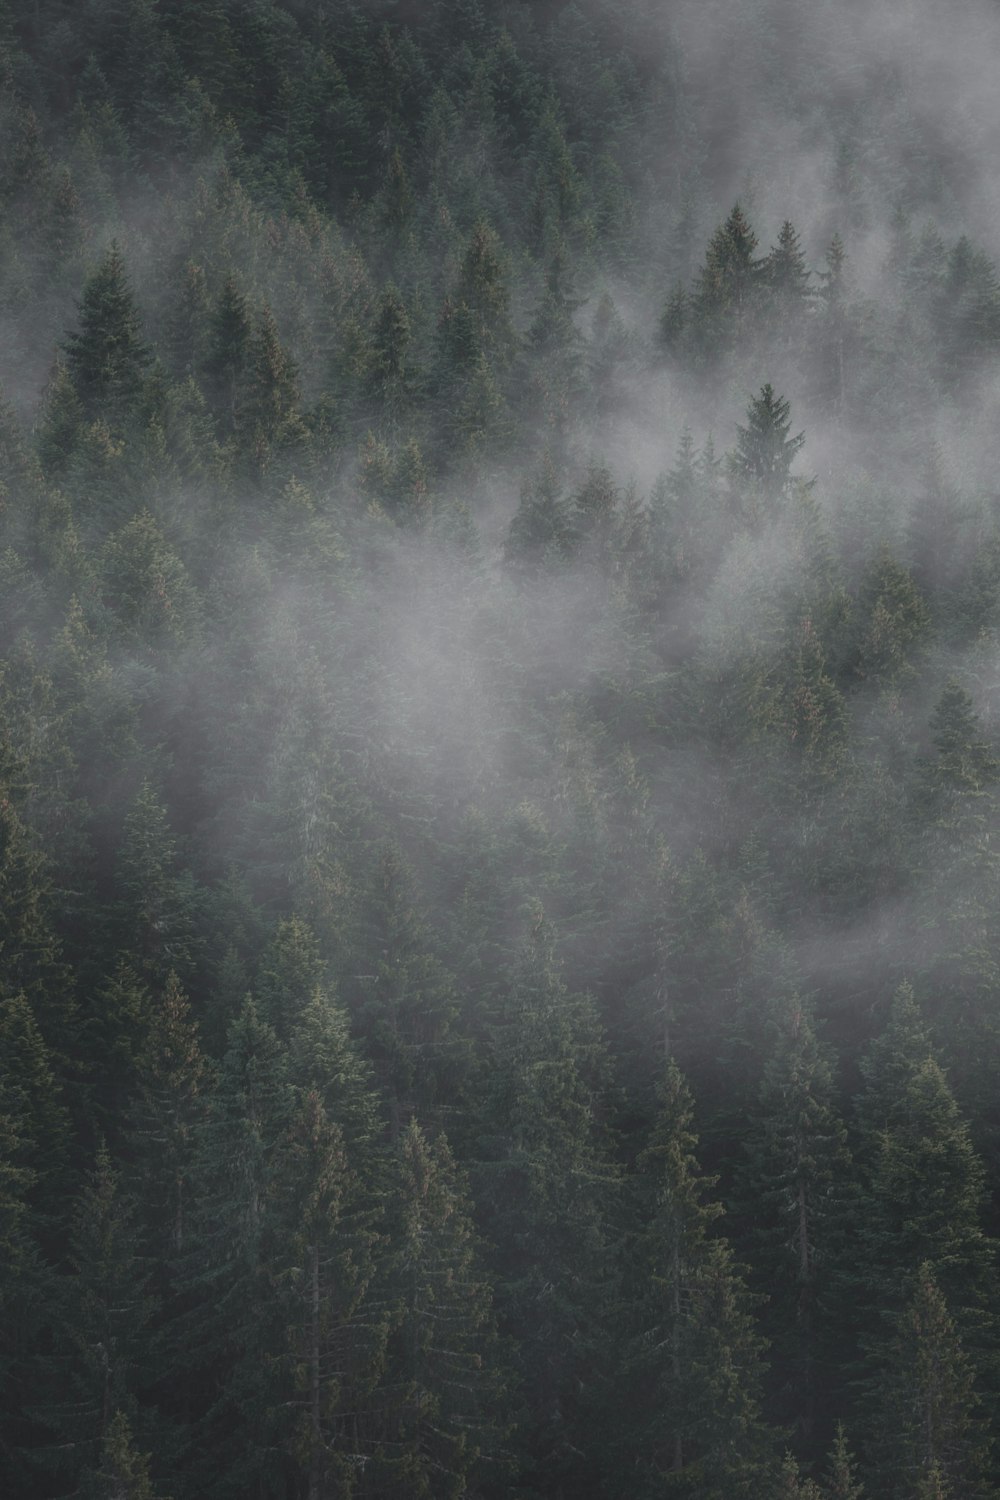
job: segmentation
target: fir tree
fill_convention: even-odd
[[[136,415],[150,358],[149,350],[142,337],[140,319],[127,278],[124,259],[118,245],[113,243],[101,265],[88,281],[79,308],[79,328],[66,342],[66,368],[84,417],[91,421],[100,418],[119,427]]]
[[[763,1342],[754,1328],[751,1303],[726,1242],[714,1235],[711,1227],[723,1209],[707,1197],[715,1181],[702,1175],[696,1162],[691,1096],[673,1060],[668,1064],[652,1138],[638,1160],[641,1228],[632,1269],[636,1302],[624,1359],[621,1419],[634,1452],[643,1495],[675,1491],[716,1497],[757,1494],[768,1471],[766,1437],[759,1414]]]
[[[380,1434],[365,1492],[376,1496],[439,1497],[480,1489],[497,1470],[503,1427],[503,1374],[493,1320],[490,1286],[479,1266],[468,1195],[443,1136],[430,1145],[416,1122],[411,1121],[398,1143],[387,1225],[391,1247],[388,1286],[393,1302],[393,1324],[388,1353],[387,1379],[374,1398],[383,1407],[375,1431]]]
[[[941,1494],[967,1497],[974,1500],[992,1493],[986,1479],[990,1440],[975,1387],[974,1373],[929,1263],[919,1266],[912,1295],[900,1315],[881,1378],[877,1425],[871,1444],[871,1471],[880,1492],[892,1497]]]
[[[737,446],[732,461],[732,472],[736,485],[747,494],[746,502],[752,510],[755,501],[770,508],[789,484],[791,467],[805,442],[804,432],[790,437],[791,421],[789,401],[778,396],[768,382],[761,389],[759,396],[752,399],[747,409],[747,427],[738,426]]]

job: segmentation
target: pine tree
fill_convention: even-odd
[[[274,453],[305,433],[297,419],[297,410],[300,398],[296,368],[292,358],[281,344],[273,314],[266,306],[259,317],[249,351],[249,364],[245,405],[241,414],[242,440],[250,449],[257,473],[264,474]]]
[[[186,568],[151,514],[143,510],[112,534],[105,547],[102,571],[107,605],[116,618],[123,638],[129,643],[155,649],[183,645],[195,632],[198,615],[198,599]]]
[[[144,781],[125,815],[118,861],[118,919],[122,941],[142,974],[164,981],[172,969],[183,971],[190,957],[192,930],[191,895],[189,885],[177,872],[177,851],[164,804],[150,781]]]
[[[772,248],[762,267],[762,276],[777,304],[785,316],[791,316],[807,297],[810,272],[806,266],[798,235],[790,221],[786,220],[782,225],[776,246]]]
[[[770,509],[789,484],[791,467],[805,442],[804,432],[790,437],[791,422],[789,401],[777,395],[769,382],[761,388],[759,396],[752,399],[747,409],[747,427],[737,426],[738,439],[731,466],[736,486],[747,494],[744,500],[753,514],[755,503]]]
[[[538,476],[522,486],[518,510],[512,520],[505,548],[505,561],[513,573],[524,577],[553,568],[570,557],[575,537],[575,528],[569,504],[561,495],[562,484],[551,456],[547,454]]]
[[[397,1137],[415,1110],[423,1120],[435,1118],[444,1098],[452,1094],[461,1075],[464,1047],[452,1028],[458,1008],[453,978],[432,949],[430,937],[413,904],[411,875],[395,846],[382,848],[369,887],[362,928],[353,960],[357,973],[344,982],[382,1092],[388,1103],[391,1133]]]
[[[104,1437],[100,1468],[95,1472],[88,1472],[83,1475],[79,1492],[83,1500],[157,1500],[149,1474],[150,1455],[140,1454],[135,1447],[130,1423],[124,1412],[119,1409],[110,1421]]]
[[[834,1442],[830,1452],[826,1472],[821,1487],[821,1493],[825,1500],[864,1500],[864,1486],[856,1479],[856,1467],[849,1449],[843,1424],[838,1422]]]
[[[722,1212],[721,1205],[707,1199],[715,1181],[702,1175],[696,1162],[692,1098],[674,1061],[668,1063],[651,1140],[638,1160],[640,1229],[630,1276],[635,1301],[621,1374],[621,1423],[627,1445],[636,1454],[642,1494],[695,1493],[708,1499],[757,1495],[770,1467],[760,1413],[761,1355],[763,1344],[753,1325],[751,1303],[726,1242],[713,1234],[712,1225]]]
[[[376,1141],[381,1129],[379,1102],[375,1096],[370,1064],[361,1054],[351,1035],[348,1012],[328,990],[317,983],[295,1013],[290,1036],[290,1052],[295,1079],[300,1088],[317,1091],[328,1117],[342,1130],[348,1161],[354,1171],[367,1175],[373,1170],[372,1161]]]
[[[148,1291],[151,1269],[142,1257],[134,1207],[122,1191],[121,1178],[103,1144],[98,1147],[95,1166],[76,1202],[67,1252],[71,1271],[61,1290],[55,1330],[58,1356],[48,1361],[50,1376],[39,1414],[54,1434],[44,1458],[58,1471],[79,1472],[82,1466],[93,1466],[119,1412],[138,1413],[138,1393],[149,1381],[154,1360],[150,1329],[156,1306]]]
[[[949,1495],[976,1500],[993,1493],[986,1480],[990,1440],[988,1424],[977,1394],[973,1370],[929,1263],[920,1265],[910,1299],[899,1316],[880,1380],[877,1426],[871,1444],[871,1471],[879,1493],[902,1500],[913,1495]]]
[[[862,1132],[857,1155],[862,1171],[856,1234],[859,1248],[844,1290],[852,1305],[866,1308],[860,1335],[865,1392],[875,1390],[918,1266],[924,1265],[945,1297],[969,1356],[979,1370],[992,1369],[997,1341],[989,1304],[995,1255],[982,1227],[985,1173],[945,1077],[930,1049],[927,1033],[908,986],[894,998],[889,1024],[861,1061],[865,1087],[857,1103]]]
[[[67,1186],[70,1121],[50,1050],[46,1045],[26,995],[16,994],[0,1000],[0,1094],[20,1166],[16,1171],[31,1204],[47,1213],[64,1214],[62,1198]]]
[[[758,303],[762,280],[762,262],[755,258],[758,239],[741,205],[737,202],[727,219],[715,232],[707,248],[704,267],[699,274],[694,301],[695,334],[702,346],[710,352],[719,349],[733,337],[742,335],[749,326]]]
[[[350,1488],[357,1465],[372,1457],[363,1421],[382,1362],[389,1317],[387,1308],[374,1302],[369,1292],[376,1236],[366,1199],[372,1184],[361,1184],[349,1165],[340,1128],[327,1115],[317,1090],[309,1090],[299,1099],[280,1150],[280,1212],[286,1229],[274,1249],[278,1263],[274,1280],[280,1291],[290,1360],[288,1392],[282,1403],[298,1415],[285,1443],[301,1467],[309,1500],[328,1500]]]
[[[295,916],[279,923],[272,940],[261,961],[255,989],[265,1015],[281,1039],[287,1042],[292,1032],[299,1024],[303,1009],[324,981],[326,968],[321,957],[317,940],[307,923]]]
[[[384,425],[391,431],[409,403],[415,380],[412,349],[414,336],[411,318],[400,290],[391,282],[384,289],[377,302],[367,352],[366,394],[380,415]]]
[[[857,643],[855,669],[857,673],[880,687],[893,689],[911,680],[914,674],[914,662],[929,632],[930,616],[926,603],[908,571],[899,564],[886,546],[882,546],[866,571],[861,587],[857,615],[860,639]]]
[[[295,1103],[284,1049],[249,997],[228,1030],[226,1051],[208,1101],[208,1116],[198,1138],[191,1245],[183,1263],[180,1283],[187,1304],[173,1331],[173,1378],[191,1386],[198,1394],[198,1417],[189,1461],[190,1484],[198,1492],[227,1500],[255,1484],[265,1493],[283,1468],[293,1418],[288,1401],[287,1367],[271,1358],[271,1351],[284,1346],[287,1323],[279,1272],[285,1263],[287,1223],[280,1207],[285,1186],[285,1145]]]
[[[496,1470],[503,1430],[504,1391],[499,1346],[493,1323],[491,1290],[479,1265],[468,1194],[443,1136],[431,1145],[415,1121],[411,1121],[398,1142],[388,1214],[390,1264],[386,1273],[393,1318],[385,1381],[375,1395],[377,1406],[376,1447],[371,1475],[365,1474],[364,1493],[377,1497],[443,1497],[478,1492]]]
[[[66,345],[66,369],[85,419],[92,421],[100,417],[118,429],[136,415],[151,354],[142,338],[140,319],[127,278],[124,259],[118,245],[113,243],[101,265],[87,282],[79,308],[79,330],[69,336]]]
[[[141,1203],[151,1242],[161,1262],[179,1257],[188,1246],[191,1183],[194,1175],[198,1133],[205,1116],[208,1070],[188,1002],[176,974],[170,972],[158,1004],[150,1011],[150,1023],[137,1064],[136,1090],[129,1112],[129,1137],[137,1183],[142,1185]]]
[[[753,1204],[755,1283],[767,1297],[761,1326],[771,1348],[772,1378],[782,1418],[794,1420],[798,1449],[807,1451],[827,1396],[825,1367],[831,1352],[830,1269],[847,1240],[847,1186],[851,1172],[845,1129],[834,1109],[832,1067],[818,1044],[808,1006],[795,994],[774,1005],[771,1021],[774,1046],[765,1068],[748,1142],[749,1161],[744,1180],[747,1205]]]
[[[253,339],[252,321],[246,297],[235,274],[230,273],[226,278],[212,315],[208,333],[208,344],[204,364],[204,388],[209,407],[216,420],[221,439],[232,439],[241,428],[244,418]]]
[[[971,698],[956,681],[950,680],[945,686],[934,708],[930,722],[933,744],[938,755],[926,768],[925,781],[929,792],[939,804],[962,795],[981,793],[1000,777],[1000,761],[983,735],[981,723]]]
[[[600,1406],[599,1351],[605,1345],[614,1274],[610,1250],[610,1225],[618,1197],[618,1175],[606,1149],[598,1096],[604,1065],[604,1048],[591,1001],[568,993],[555,968],[551,933],[539,909],[532,908],[530,932],[512,968],[509,991],[502,1001],[483,1060],[476,1116],[479,1135],[476,1194],[488,1238],[496,1246],[494,1279],[501,1327],[518,1341],[520,1375],[529,1413],[523,1440],[535,1486],[562,1487],[581,1497],[593,1493],[596,1480],[588,1423]]]

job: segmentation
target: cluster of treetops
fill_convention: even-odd
[[[1000,1493],[999,1105],[1000,870],[996,855],[1000,746],[988,727],[1000,615],[1000,507],[984,487],[953,483],[933,448],[911,462],[930,410],[970,414],[1000,352],[1000,290],[988,256],[896,215],[877,296],[851,283],[851,234],[864,210],[865,152],[841,199],[845,228],[813,272],[790,221],[767,252],[737,205],[687,265],[684,245],[719,209],[677,55],[613,6],[280,4],[275,0],[0,0],[0,365],[8,393],[0,417],[0,1487],[10,1497],[104,1500],[500,1500],[986,1500]],[[749,407],[723,438],[658,432],[663,471],[652,485],[613,470],[601,453],[656,383],[687,393],[694,421],[734,389]],[[834,436],[832,478],[798,474],[802,420]],[[696,161],[664,210],[663,151]]]

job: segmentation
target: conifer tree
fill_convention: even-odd
[[[515,574],[524,577],[553,568],[571,555],[575,534],[573,519],[569,504],[561,495],[562,485],[551,455],[547,454],[536,478],[526,482],[522,488],[518,510],[512,520],[505,548],[505,562]]]
[[[825,1500],[864,1500],[864,1486],[856,1479],[856,1467],[848,1445],[843,1423],[838,1423],[825,1474],[821,1486],[821,1493]]]
[[[770,1347],[772,1378],[782,1419],[793,1418],[799,1450],[808,1449],[821,1408],[827,1399],[825,1366],[831,1352],[830,1270],[848,1239],[847,1190],[850,1166],[845,1129],[834,1108],[832,1069],[817,1040],[809,1008],[796,994],[774,1005],[771,1023],[774,1047],[767,1061],[749,1134],[745,1189],[754,1224],[754,1284],[767,1298],[761,1322]]]
[[[191,1207],[189,1201],[196,1160],[198,1132],[204,1120],[209,1069],[199,1043],[197,1027],[190,1014],[190,1006],[175,972],[167,975],[163,993],[150,1012],[149,1025],[137,1063],[136,1092],[129,1111],[129,1139],[137,1182],[142,1184],[142,1206],[151,1242],[161,1262],[178,1258],[187,1248]]]
[[[142,337],[140,319],[127,278],[124,259],[118,245],[113,243],[100,266],[86,284],[79,310],[79,328],[66,342],[66,368],[84,417],[90,421],[100,418],[119,428],[136,415],[151,354]]]
[[[887,546],[882,546],[868,568],[861,587],[857,619],[860,631],[855,669],[859,675],[884,688],[897,688],[914,677],[914,660],[924,643],[930,626],[930,616],[926,603],[908,571],[893,557]]]
[[[385,846],[380,852],[368,889],[364,922],[356,952],[357,975],[348,981],[357,1017],[378,1082],[387,1101],[392,1135],[397,1137],[415,1109],[424,1120],[434,1118],[442,1097],[456,1087],[465,1047],[452,1030],[458,1004],[452,976],[434,953],[425,927],[413,905],[411,875],[395,846]]]
[[[280,1152],[280,1211],[286,1229],[276,1248],[275,1286],[282,1302],[290,1362],[286,1377],[288,1390],[282,1403],[298,1415],[285,1441],[302,1470],[309,1500],[327,1500],[349,1488],[358,1464],[372,1457],[364,1420],[383,1359],[389,1312],[369,1294],[376,1236],[363,1197],[371,1188],[361,1186],[349,1165],[340,1128],[327,1115],[317,1090],[308,1090],[295,1105]]]
[[[946,1079],[929,1046],[928,1036],[908,986],[895,996],[888,1025],[861,1062],[865,1086],[857,1105],[862,1132],[857,1156],[863,1173],[856,1233],[860,1254],[844,1268],[845,1296],[868,1311],[860,1329],[864,1391],[876,1389],[918,1268],[923,1266],[946,1300],[969,1359],[980,1372],[993,1368],[997,1340],[989,1297],[995,1253],[982,1228],[985,1173]]]
[[[719,348],[733,336],[742,334],[749,324],[757,305],[762,282],[762,262],[755,258],[758,239],[741,205],[737,202],[725,222],[716,231],[707,247],[704,267],[699,274],[694,302],[697,336],[704,347],[710,350]]]
[[[283,1237],[288,1228],[281,1207],[285,1169],[284,1146],[295,1103],[284,1048],[249,996],[228,1031],[227,1048],[208,1102],[208,1117],[199,1135],[194,1188],[196,1215],[180,1281],[187,1304],[172,1333],[175,1376],[187,1381],[199,1394],[199,1413],[189,1460],[190,1482],[199,1492],[226,1498],[244,1493],[248,1484],[259,1484],[265,1494],[283,1468],[291,1424],[285,1365],[270,1358],[270,1351],[284,1345],[286,1323],[279,1268],[286,1263]]]
[[[478,1493],[496,1470],[503,1430],[503,1374],[493,1321],[491,1290],[479,1265],[468,1195],[443,1136],[431,1145],[415,1121],[411,1121],[398,1142],[388,1208],[389,1264],[387,1275],[393,1322],[385,1382],[375,1394],[379,1439],[365,1493],[380,1497],[444,1497],[463,1492]]]
[[[230,273],[226,278],[210,321],[204,368],[205,391],[209,406],[216,420],[221,439],[232,439],[240,429],[244,418],[253,339],[252,321],[246,297],[235,274]]]
[[[791,467],[805,442],[804,432],[791,437],[790,402],[777,394],[768,382],[761,389],[759,396],[752,399],[747,409],[747,426],[737,426],[737,446],[732,461],[732,474],[737,485],[747,491],[751,512],[755,497],[766,506],[772,506],[789,483]]]
[[[294,362],[280,341],[274,316],[266,306],[260,315],[250,346],[246,399],[241,419],[257,471],[262,474],[267,468],[273,453],[304,433],[304,429],[296,422],[299,393],[297,374]]]
[[[104,1437],[100,1467],[95,1472],[87,1471],[82,1478],[79,1493],[84,1500],[157,1500],[149,1474],[150,1455],[142,1455],[135,1447],[130,1423],[125,1413],[119,1409],[110,1422]]]
[[[977,1500],[994,1492],[986,1481],[990,1437],[975,1385],[974,1372],[929,1262],[918,1268],[911,1295],[900,1315],[881,1375],[876,1428],[872,1437],[870,1467],[879,1493],[901,1500],[905,1497],[941,1494]]]
[[[597,1350],[603,1346],[614,1289],[610,1226],[618,1196],[618,1174],[605,1146],[598,1096],[604,1065],[604,1045],[590,1000],[569,994],[556,970],[550,931],[539,909],[532,907],[530,932],[512,967],[509,993],[503,998],[484,1058],[478,1110],[477,1199],[489,1239],[496,1247],[494,1276],[501,1329],[518,1340],[520,1376],[530,1415],[524,1438],[535,1485],[563,1486],[582,1496],[591,1494],[595,1482],[587,1422],[599,1407]]]
[[[763,1342],[754,1328],[750,1299],[725,1241],[715,1236],[711,1226],[722,1213],[722,1205],[707,1199],[715,1180],[703,1176],[696,1161],[691,1096],[674,1061],[668,1063],[652,1138],[638,1160],[641,1227],[632,1268],[635,1302],[624,1357],[621,1418],[628,1445],[637,1453],[642,1495],[675,1491],[713,1497],[755,1495],[768,1473],[769,1457],[759,1409]]]
[[[0,1091],[19,1165],[15,1179],[21,1181],[31,1203],[44,1206],[45,1214],[56,1212],[62,1217],[70,1138],[70,1121],[49,1048],[45,1043],[26,995],[18,994],[0,999]]]
[[[118,861],[118,915],[123,942],[143,974],[163,980],[173,968],[182,970],[189,958],[192,926],[188,884],[177,875],[177,853],[165,806],[149,779],[143,782],[125,815]]]
[[[134,1209],[122,1190],[121,1179],[104,1144],[99,1145],[95,1165],[76,1201],[71,1228],[68,1257],[71,1272],[61,1288],[55,1334],[58,1357],[49,1360],[50,1377],[39,1413],[53,1434],[44,1456],[53,1469],[72,1473],[95,1464],[118,1412],[138,1413],[138,1394],[149,1383],[154,1356],[150,1333],[155,1304],[148,1290],[151,1268],[142,1256]]]
[[[303,1001],[294,1018],[290,1036],[290,1053],[295,1077],[299,1087],[317,1092],[329,1119],[338,1125],[343,1134],[348,1161],[356,1172],[374,1171],[372,1160],[380,1127],[380,1113],[368,1060],[362,1056],[351,1035],[348,1013],[329,990],[317,984]]]
[[[806,266],[798,235],[790,221],[786,220],[782,225],[777,242],[768,255],[762,268],[762,275],[778,305],[786,316],[792,314],[795,308],[801,305],[808,293],[809,270]]]

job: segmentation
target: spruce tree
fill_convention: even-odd
[[[590,1422],[600,1406],[600,1349],[604,1347],[613,1295],[612,1225],[619,1194],[618,1173],[608,1151],[600,1113],[599,1092],[605,1065],[604,1044],[590,999],[568,993],[555,966],[551,932],[538,908],[532,908],[530,931],[512,967],[509,990],[502,999],[483,1058],[477,1105],[476,1195],[486,1233],[493,1246],[497,1305],[502,1331],[517,1339],[519,1372],[529,1414],[523,1437],[532,1483],[590,1496],[596,1483]]]
[[[113,243],[102,263],[87,282],[79,308],[79,328],[66,342],[66,368],[84,417],[91,421],[100,418],[119,428],[136,416],[151,355],[143,339],[140,320],[127,277],[124,259],[118,245]]]
[[[490,1285],[480,1267],[468,1193],[444,1137],[430,1144],[415,1121],[411,1121],[397,1144],[387,1214],[389,1264],[385,1273],[392,1319],[385,1378],[375,1394],[377,1440],[371,1475],[366,1475],[364,1493],[377,1497],[443,1497],[478,1492],[499,1477],[498,1463],[504,1430],[504,1374],[495,1329]]]
[[[753,1218],[753,1284],[766,1298],[760,1323],[770,1345],[771,1379],[781,1420],[794,1420],[797,1447],[808,1454],[820,1413],[829,1400],[829,1361],[837,1346],[831,1314],[831,1268],[847,1248],[850,1167],[845,1128],[835,1109],[831,1064],[818,1042],[808,1005],[794,994],[774,1005],[770,1028],[773,1040],[748,1134],[748,1161],[743,1181],[746,1202]]]
[[[367,1200],[372,1184],[361,1184],[349,1164],[340,1127],[328,1117],[317,1091],[310,1089],[298,1099],[279,1150],[280,1184],[276,1207],[284,1227],[275,1244],[270,1295],[278,1297],[287,1353],[276,1373],[273,1419],[280,1423],[282,1411],[291,1414],[282,1442],[287,1454],[298,1463],[309,1500],[329,1500],[350,1488],[358,1466],[372,1460],[374,1440],[365,1423],[384,1358],[390,1309],[371,1294],[376,1234]]]
[[[970,1500],[983,1500],[994,1492],[986,1480],[990,1442],[988,1424],[977,1393],[974,1370],[929,1263],[924,1262],[915,1275],[911,1294],[898,1319],[880,1376],[869,1464],[876,1492],[900,1500],[915,1496],[943,1494]]]
[[[737,426],[738,439],[731,466],[734,480],[738,488],[746,492],[745,503],[752,514],[756,504],[771,507],[789,484],[791,467],[805,442],[804,432],[791,436],[790,402],[777,394],[768,382],[761,389],[759,396],[752,399],[747,409],[747,426]]]
[[[696,1160],[692,1097],[674,1061],[668,1063],[651,1139],[637,1161],[639,1230],[628,1276],[634,1302],[624,1346],[619,1395],[622,1432],[627,1451],[634,1453],[641,1494],[692,1493],[710,1499],[757,1495],[771,1468],[760,1410],[763,1342],[754,1325],[751,1301],[728,1246],[711,1227],[724,1210],[708,1196],[715,1182],[701,1173]]]
[[[138,1394],[150,1383],[155,1354],[150,1329],[156,1305],[148,1289],[152,1267],[142,1254],[134,1207],[122,1190],[121,1176],[103,1143],[74,1207],[68,1247],[69,1272],[59,1289],[54,1334],[56,1354],[48,1357],[45,1394],[38,1413],[53,1434],[39,1456],[58,1473],[73,1474],[95,1464],[118,1412],[139,1413]]]

